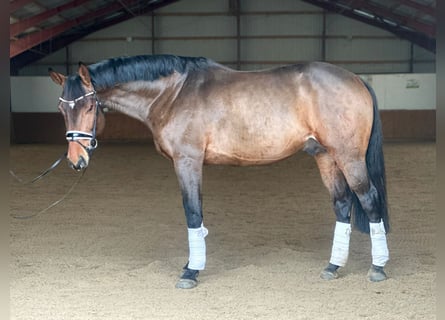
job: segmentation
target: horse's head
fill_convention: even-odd
[[[63,87],[62,95],[59,99],[59,103],[58,108],[63,115],[66,127],[66,138],[68,141],[68,147],[67,158],[72,168],[79,171],[87,167],[93,150],[97,147],[96,135],[102,131],[105,123],[105,119],[96,95],[96,92],[92,84],[90,74],[87,67],[81,63],[79,63],[78,75],[72,76],[65,76],[59,73],[49,70],[50,76],[53,81]]]

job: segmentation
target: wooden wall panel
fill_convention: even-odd
[[[61,143],[65,142],[65,125],[62,115],[58,113],[12,113],[11,134],[11,139],[13,143]],[[151,132],[143,123],[119,113],[106,113],[106,124],[104,132],[98,137],[100,141],[151,141]]]
[[[398,140],[435,140],[436,132],[436,110],[384,110],[380,111],[382,123],[383,131],[385,139]]]

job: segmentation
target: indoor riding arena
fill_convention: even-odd
[[[318,1],[314,0],[168,0],[148,1],[126,0],[11,0],[10,9],[11,130],[10,167],[10,318],[51,320],[98,319],[311,319],[436,319],[436,77],[435,0]],[[85,67],[113,57],[166,54],[184,57],[205,57],[249,77],[249,72],[314,61],[324,61],[355,73],[375,91],[382,126],[388,214],[391,227],[386,234],[389,261],[376,265],[377,245],[373,242],[374,232],[362,233],[353,226],[356,219],[353,214],[347,263],[336,270],[334,280],[320,277],[335,255],[339,207],[326,188],[315,159],[319,152],[336,154],[315,135],[310,138],[318,147],[303,150],[266,165],[204,165],[202,171],[202,209],[204,226],[190,226],[191,206],[182,182],[178,183],[176,160],[171,160],[168,148],[154,146],[159,137],[155,126],[143,124],[151,116],[139,117],[108,107],[105,93],[94,87],[96,74],[85,74]],[[198,247],[204,251],[205,266],[190,289],[177,288],[191,268]],[[133,87],[148,95],[144,82],[157,83],[164,79],[188,75],[181,69],[168,72],[164,65],[159,78],[148,74],[149,80],[137,80]],[[372,264],[385,271],[387,278],[370,282],[368,273]],[[84,93],[70,98],[66,85],[76,78]],[[252,95],[243,103],[251,109],[262,103]],[[192,241],[191,230],[202,230],[201,242]],[[77,164],[72,161],[75,148],[83,155]],[[161,90],[158,96],[169,102],[169,90]],[[352,121],[348,114],[328,121]],[[82,107],[93,100],[96,113]],[[181,141],[186,144],[194,134],[187,131]],[[232,87],[231,81],[219,82],[221,89]],[[342,85],[336,82],[325,90],[336,91]],[[255,114],[255,119],[269,119],[271,114]],[[270,129],[264,120],[263,136]],[[365,205],[359,193],[353,198]],[[215,101],[208,97],[209,108]],[[120,98],[133,99],[123,93]]]

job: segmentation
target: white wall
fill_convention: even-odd
[[[155,12],[154,21],[151,15],[141,16],[97,32],[21,70],[19,75],[46,75],[48,66],[65,73],[68,65],[70,73],[75,72],[78,62],[91,63],[115,56],[145,54],[160,53],[168,53],[189,56],[205,56],[233,67],[237,65],[236,17],[229,12],[229,0],[181,0]],[[240,33],[241,37],[240,41],[241,69],[247,70],[305,61],[322,60],[323,10],[298,0],[241,0]],[[411,46],[409,42],[399,39],[390,33],[340,15],[328,13],[326,17],[326,44],[325,60],[339,65],[357,73],[410,73]],[[419,73],[435,73],[435,55],[415,45],[413,71]]]
[[[381,75],[377,74],[375,75],[365,75],[361,77],[372,86],[377,96],[380,109],[393,110],[407,109],[411,110],[428,109],[436,109],[436,78],[435,74],[389,74]]]
[[[427,109],[436,109],[436,78],[435,74],[396,74],[392,75],[363,75],[362,78],[370,84],[375,90],[377,97],[380,110],[389,110],[408,109],[412,110]],[[56,107],[58,103],[58,98],[62,92],[61,87],[57,85],[47,76],[38,76],[34,77],[11,77],[11,103],[13,112],[58,112]]]
[[[59,101],[58,100],[62,92],[62,87],[57,85],[51,80],[49,76],[23,76],[19,77],[10,77],[11,85],[11,106],[12,112],[58,112],[57,107]]]

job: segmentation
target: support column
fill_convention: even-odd
[[[151,52],[153,56],[155,53],[155,13],[153,10],[151,13],[151,47]]]
[[[240,21],[240,1],[238,0],[229,0],[229,9],[231,14],[235,16],[236,20],[236,39],[237,43],[236,48],[237,52],[236,57],[237,55],[236,62],[236,66],[237,70],[241,70],[241,42]]]
[[[327,10],[323,9],[322,20],[322,29],[321,48],[321,59],[322,61],[326,61],[326,11]]]

